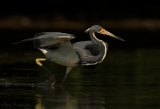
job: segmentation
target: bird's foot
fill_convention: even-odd
[[[55,76],[53,75],[51,76],[50,77],[48,81],[52,84],[50,85],[54,85],[56,81]]]
[[[54,85],[56,81],[55,76],[51,76],[49,79],[43,82],[38,83],[38,85]]]

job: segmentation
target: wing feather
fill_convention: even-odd
[[[67,40],[69,44],[70,42],[70,40],[75,38],[75,36],[71,34],[59,32],[43,32],[35,34],[33,38],[25,39],[18,42],[13,43],[13,44],[17,44],[28,41],[33,41],[33,44],[35,48],[42,48],[48,46],[46,47],[53,46],[59,44],[61,45],[64,40],[66,42]]]

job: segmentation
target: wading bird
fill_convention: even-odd
[[[49,60],[50,61],[57,63],[61,65],[67,66],[66,74],[65,75],[61,84],[62,86],[68,74],[74,66],[84,65],[85,66],[91,66],[96,65],[102,62],[104,59],[106,55],[108,47],[107,43],[99,39],[95,36],[95,33],[99,33],[105,35],[110,36],[119,40],[124,41],[122,38],[118,37],[111,33],[106,30],[100,26],[98,25],[93,25],[92,27],[88,28],[85,32],[89,33],[90,39],[92,40],[88,41],[82,41],[71,44],[70,41],[70,40],[75,38],[75,36],[71,34],[59,32],[44,32],[35,34],[35,37],[33,38],[23,40],[19,42],[13,43],[15,44],[27,41],[33,41],[33,43],[34,47],[42,51],[42,53],[47,57],[45,58],[36,58],[36,63],[40,66],[41,66],[47,70],[51,73],[47,68],[42,65],[41,61]]]

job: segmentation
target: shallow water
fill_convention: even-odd
[[[20,109],[24,108],[29,109],[109,109],[141,109],[143,108],[148,109],[155,108],[159,109],[160,107],[159,100],[160,102],[160,75],[159,73],[160,69],[159,65],[160,61],[160,53],[159,49],[155,49],[151,48],[152,49],[133,49],[135,50],[121,49],[118,50],[110,48],[104,61],[100,64],[92,71],[85,69],[82,67],[77,67],[73,68],[67,78],[63,87],[59,86],[63,78],[65,73],[66,67],[49,62],[43,62],[43,64],[54,72],[56,77],[57,81],[54,86],[37,86],[33,87],[32,85],[23,86],[3,85],[2,83],[8,82],[21,84],[22,83],[28,84],[40,82],[44,81],[49,78],[50,75],[43,69],[36,65],[34,59],[37,57],[44,57],[39,51],[29,51],[10,54],[5,53],[1,53],[0,58],[1,59],[0,66],[0,83],[1,81],[0,90],[0,108],[7,109]]]

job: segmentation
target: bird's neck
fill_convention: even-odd
[[[89,34],[91,39],[94,44],[99,45],[102,41],[95,36],[95,32],[90,32]]]
[[[105,42],[104,42],[96,37],[94,32],[90,32],[90,37],[93,43],[99,46],[101,50],[101,52],[99,56],[100,58],[99,59],[99,63],[103,61],[106,55],[107,50],[107,46],[106,46]]]

